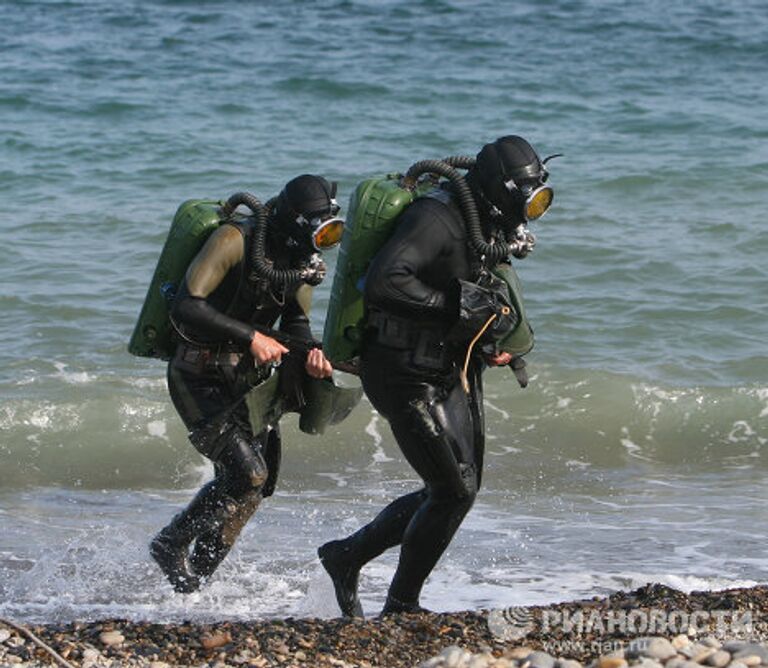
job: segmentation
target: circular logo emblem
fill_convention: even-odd
[[[502,641],[512,641],[521,639],[527,636],[535,627],[533,616],[529,610],[523,607],[510,607],[500,610],[492,610],[488,616],[488,627],[494,637]]]

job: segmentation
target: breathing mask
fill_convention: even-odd
[[[329,210],[324,212],[317,212],[309,214],[297,214],[296,223],[301,230],[308,232],[313,247],[316,251],[321,252],[334,247],[341,241],[343,230],[344,220],[338,216],[340,208],[335,199],[331,197]],[[334,193],[336,184],[334,182],[333,187]]]
[[[525,183],[518,185],[514,179],[510,179],[504,182],[504,186],[514,201],[513,207],[518,209],[516,217],[526,223],[537,219],[544,215],[551,205],[553,198],[553,189],[544,183],[549,175],[544,170],[538,183]]]

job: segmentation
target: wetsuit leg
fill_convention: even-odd
[[[265,445],[269,438],[268,432],[253,437],[248,426],[237,420],[225,434],[227,443],[215,463],[216,479],[221,485],[222,493],[228,500],[221,521],[210,530],[199,535],[193,548],[190,561],[195,574],[201,577],[210,577],[229,552],[243,528],[258,507],[263,497],[262,492],[269,475],[264,455]]]
[[[188,593],[199,589],[200,581],[196,574],[192,572],[188,559],[188,547],[198,534],[214,529],[221,520],[224,509],[220,487],[215,480],[204,486],[183,511],[177,514],[153,539],[150,544],[150,553],[177,592]]]
[[[151,542],[150,552],[177,591],[183,592],[194,591],[199,587],[199,576],[209,576],[227,554],[240,531],[260,502],[262,489],[268,477],[267,467],[262,450],[262,440],[253,436],[247,421],[247,411],[243,405],[232,412],[231,408],[237,399],[231,384],[218,371],[187,373],[177,368],[173,361],[169,366],[168,380],[172,399],[181,417],[190,429],[190,439],[197,449],[215,463],[216,478],[202,488],[185,510],[178,514]],[[191,561],[189,557],[189,546],[195,540],[195,547]]]
[[[318,556],[334,582],[336,597],[343,615],[347,617],[364,616],[358,597],[358,582],[360,569],[367,563],[388,549],[401,543],[403,535],[414,514],[427,498],[427,490],[420,490],[398,498],[383,509],[374,520],[347,538],[326,543],[318,549]]]
[[[405,457],[426,483],[427,497],[414,514],[404,533],[398,567],[390,587],[385,613],[418,609],[418,601],[423,584],[449,543],[474,501],[478,486],[478,454],[474,440],[473,416],[469,401],[461,386],[457,384],[444,397],[441,391],[431,387],[420,397],[410,399],[408,407],[391,416],[391,424],[394,435]]]
[[[362,612],[357,593],[359,571],[363,565],[389,548],[404,542],[400,568],[394,582],[393,602],[397,596],[412,609],[418,600],[418,591],[470,507],[479,483],[479,469],[482,462],[482,414],[476,407],[481,401],[478,373],[470,372],[472,391],[468,397],[457,384],[447,395],[426,384],[405,384],[393,389],[387,380],[390,375],[370,364],[363,380],[367,394],[378,410],[389,419],[396,438],[408,460],[427,483],[426,488],[398,498],[381,511],[373,521],[345,539],[326,543],[318,551],[321,561],[333,580],[339,605],[344,616],[361,616]],[[407,531],[411,538],[405,541]]]

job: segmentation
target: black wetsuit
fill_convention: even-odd
[[[246,404],[241,400],[249,389],[269,376],[272,368],[256,365],[249,351],[254,324],[272,328],[279,321],[280,331],[306,339],[312,338],[307,317],[310,286],[300,284],[278,289],[252,277],[248,251],[252,242],[253,226],[247,222],[224,225],[216,231],[190,266],[172,309],[172,318],[180,335],[176,353],[168,366],[168,384],[173,403],[189,431],[190,439],[195,448],[214,463],[216,477],[204,486],[193,500],[153,541],[153,554],[159,554],[169,579],[180,592],[198,588],[197,576],[210,576],[226,555],[243,527],[262,499],[273,492],[280,461],[280,435],[276,425],[256,435],[251,431]],[[178,547],[193,543],[190,574],[185,564],[176,561],[169,567],[166,554],[178,555]],[[276,266],[295,266],[298,261],[284,249],[272,249],[270,255]]]
[[[403,215],[394,234],[374,260],[365,280],[367,327],[361,361],[363,389],[376,409],[386,418],[405,457],[424,482],[424,488],[394,500],[372,522],[348,538],[320,547],[321,558],[336,582],[339,601],[345,614],[360,614],[355,590],[357,573],[364,563],[391,547],[402,544],[398,567],[390,588],[385,611],[416,610],[422,586],[473,503],[480,484],[484,445],[481,372],[484,366],[481,357],[474,356],[468,370],[469,392],[464,391],[459,375],[469,341],[449,341],[449,333],[458,313],[457,279],[472,280],[478,269],[471,254],[460,212],[446,191],[416,200]]]

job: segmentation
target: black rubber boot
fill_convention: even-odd
[[[175,516],[168,525],[159,532],[150,543],[149,551],[175,590],[180,593],[190,593],[200,588],[200,579],[193,572],[190,567],[188,550],[191,543],[200,534],[213,531],[220,527],[229,499],[220,492],[216,481],[212,481],[201,489],[186,508]]]
[[[200,580],[190,569],[188,557],[188,550],[189,542],[180,527],[186,519],[184,515],[186,511],[176,516],[169,525],[159,532],[150,543],[149,551],[151,556],[157,563],[177,593],[191,593],[200,588]]]
[[[401,601],[389,595],[388,595],[383,609],[380,615],[398,614],[405,613],[409,614],[422,613],[430,613],[431,611],[419,605],[418,601],[408,602]]]
[[[191,566],[196,576],[207,579],[213,574],[232,548],[238,536],[247,522],[256,510],[262,499],[261,491],[257,490],[249,494],[244,498],[236,502],[232,500],[228,501],[225,506],[225,513],[221,525],[212,531],[199,536],[195,542],[190,560]]]
[[[322,564],[332,579],[338,604],[344,617],[364,617],[363,609],[358,597],[358,580],[361,566],[356,564],[352,559],[352,551],[347,545],[345,540],[327,542],[318,549],[318,555]]]

